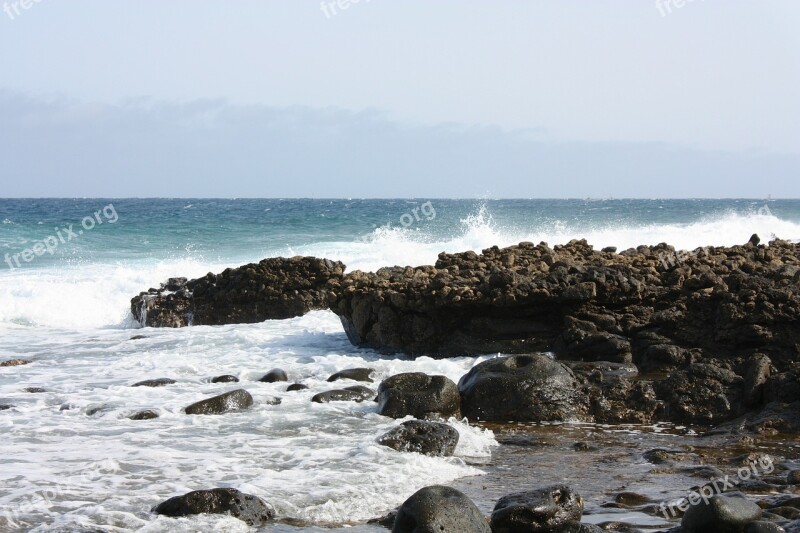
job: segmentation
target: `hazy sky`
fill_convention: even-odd
[[[800,3],[795,0],[683,0],[599,0],[362,0],[356,3],[310,0],[172,1],[39,0],[26,9],[17,1],[0,0],[0,196],[176,196],[655,197],[800,197]]]

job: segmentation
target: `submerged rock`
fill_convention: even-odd
[[[458,387],[461,393],[463,414],[471,420],[535,422],[575,420],[586,414],[588,400],[578,392],[578,383],[572,371],[566,366],[542,354],[520,355],[490,359],[473,367],[459,382]]]
[[[241,381],[236,376],[230,375],[221,375],[211,379],[211,383],[235,383]]]
[[[0,362],[0,367],[12,367],[26,365],[33,362],[29,360],[19,359],[11,359],[13,360],[8,360]]]
[[[383,381],[379,387],[377,400],[379,404],[378,410],[380,414],[394,418],[403,418],[410,415],[418,419],[460,417],[461,398],[457,387],[451,380],[444,376],[432,376],[422,373],[405,373],[393,376]]]
[[[405,501],[399,509],[394,522],[392,533],[432,533],[436,532],[481,533],[492,533],[485,518],[475,504],[460,491],[446,486],[429,486],[418,491]]]
[[[452,456],[459,441],[459,432],[451,426],[443,423],[429,421],[412,420],[403,423],[378,438],[377,443],[401,452],[414,452],[432,456]]]
[[[571,522],[579,522],[583,512],[583,499],[568,487],[563,485],[556,485],[540,489],[508,495],[501,498],[496,504],[491,516],[491,526],[493,533],[517,533],[557,531]]]
[[[143,292],[131,300],[131,310],[135,319],[145,326],[158,327],[181,327],[189,325],[216,325],[261,322],[270,319],[281,319],[297,317],[316,309],[327,309],[328,292],[337,288],[345,268],[342,263],[311,257],[294,257],[290,258],[271,258],[233,269],[227,269],[218,275],[210,273],[201,278],[178,283],[173,278],[160,288]]]
[[[305,390],[309,389],[309,386],[304,384],[295,383],[290,385],[289,385],[286,390],[287,392],[291,392],[296,391]]]
[[[340,371],[330,376],[327,381],[330,382],[334,382],[338,380],[347,379],[356,381],[372,383],[374,381],[371,377],[375,372],[375,370],[370,368],[354,368]]]
[[[251,407],[254,403],[251,395],[245,389],[238,389],[233,391],[197,402],[185,408],[184,410],[186,414],[195,415],[203,415],[220,414],[232,411],[244,409]]]
[[[193,491],[184,495],[171,498],[154,507],[152,512],[171,517],[177,517],[200,514],[226,514],[239,519],[251,526],[257,526],[265,523],[274,518],[274,508],[258,497],[241,492],[235,489],[217,488],[217,489]]]
[[[159,414],[153,410],[144,410],[133,414],[128,417],[131,420],[137,421],[148,420],[159,418]]]
[[[153,387],[151,388],[161,387],[176,383],[178,382],[174,380],[169,378],[161,378],[157,379],[146,380],[130,385],[133,387]]]

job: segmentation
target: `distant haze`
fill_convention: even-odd
[[[800,197],[800,3],[784,0],[758,3],[746,0],[598,0],[591,2],[420,0],[265,1],[175,0],[170,2],[95,0],[20,2],[0,0],[0,196],[379,197]]]

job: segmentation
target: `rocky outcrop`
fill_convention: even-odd
[[[133,298],[131,302],[131,310],[134,317],[140,324],[153,327],[182,327],[190,324],[201,325],[216,325],[238,323],[255,323],[270,319],[282,319],[300,316],[312,310],[326,308],[330,290],[336,290],[346,268],[342,263],[311,257],[266,258],[260,262],[226,270],[219,274],[210,273],[203,277],[188,281],[184,278],[172,278],[158,289],[151,289]]]
[[[491,528],[494,533],[518,533],[559,531],[563,527],[571,523],[579,522],[583,513],[584,505],[583,499],[568,487],[563,484],[525,492],[507,495],[500,499],[496,504],[491,516]]]
[[[153,388],[162,387],[173,384],[177,383],[176,381],[170,378],[159,378],[157,379],[146,380],[130,385],[133,387],[148,387]]]
[[[181,496],[171,498],[154,507],[152,511],[157,514],[172,517],[179,517],[200,514],[226,514],[239,519],[251,526],[256,526],[264,524],[273,518],[275,514],[273,507],[256,496],[243,493],[235,489],[217,488],[217,489],[194,491]]]
[[[565,365],[542,354],[533,354],[490,359],[473,367],[459,382],[458,387],[462,397],[462,413],[471,420],[492,421],[541,422],[548,421],[566,421],[585,418],[588,412],[588,399],[577,390],[579,383],[572,371]]]
[[[486,533],[491,533],[491,529],[480,511],[474,503],[461,492],[449,487],[436,485],[422,488],[405,501],[399,509],[394,522],[393,533],[433,532]]]
[[[450,425],[439,422],[412,420],[403,423],[378,438],[378,443],[401,452],[414,452],[432,456],[452,456],[459,441],[459,432]]]
[[[671,370],[706,356],[726,358],[762,353],[780,368],[800,356],[800,274],[799,245],[778,240],[762,245],[702,248],[691,253],[678,253],[666,244],[639,247],[621,252],[597,251],[583,240],[553,247],[525,243],[502,249],[495,247],[476,253],[441,254],[434,266],[383,268],[374,273],[354,272],[346,275],[331,301],[331,309],[338,314],[352,343],[388,352],[435,356],[555,351],[559,358],[593,361],[634,362],[646,369]]]
[[[460,416],[461,397],[455,384],[445,376],[432,376],[422,373],[406,373],[393,376],[383,381],[378,389],[378,413],[394,418],[403,418],[409,415],[419,419],[441,418],[446,419],[452,416]]]

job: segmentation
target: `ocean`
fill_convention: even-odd
[[[175,276],[196,277],[273,256],[310,255],[344,261],[349,271],[435,263],[438,253],[481,249],[527,241],[557,244],[584,237],[593,246],[625,248],[666,242],[681,249],[746,243],[754,232],[762,238],[800,239],[800,200],[495,200],[99,199],[0,199],[0,361],[18,358],[34,360],[30,365],[0,369],[0,404],[14,406],[0,412],[0,530],[199,531],[248,531],[242,521],[208,516],[177,520],[154,516],[149,509],[169,497],[198,489],[227,486],[263,497],[290,523],[267,527],[267,531],[292,531],[360,524],[347,531],[380,531],[362,523],[390,511],[420,487],[482,476],[498,445],[492,430],[453,420],[461,436],[454,458],[434,458],[395,452],[377,445],[374,439],[398,423],[377,415],[373,403],[311,404],[309,395],[333,388],[325,379],[340,369],[369,366],[377,370],[377,381],[400,372],[417,371],[446,375],[455,381],[483,358],[417,359],[384,356],[349,344],[336,315],[320,310],[299,318],[258,324],[142,330],[130,317],[130,298]],[[201,399],[243,386],[254,396],[257,406],[245,412],[205,417],[184,415],[182,408]],[[257,380],[272,368],[284,368],[292,381],[310,385],[310,391],[286,393],[286,383],[261,384]],[[157,389],[129,387],[140,380],[163,377],[175,379],[178,384]],[[131,421],[129,414],[151,408],[161,415],[155,420]],[[211,376],[236,374],[241,384],[211,384]]]

